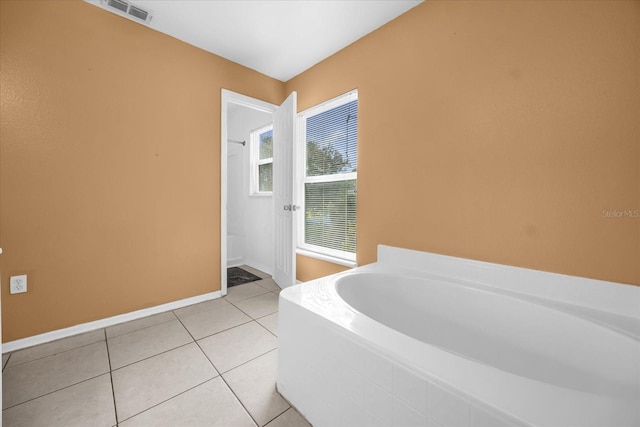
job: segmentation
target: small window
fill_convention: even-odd
[[[298,199],[304,204],[303,208],[304,216],[300,216],[298,227],[298,247],[301,253],[348,265],[355,263],[356,240],[357,160],[358,132],[358,108],[357,91],[353,91],[299,114],[299,136],[302,140],[303,153],[299,157],[301,186]]]
[[[273,185],[273,126],[269,125],[251,132],[250,142],[251,146],[251,182],[250,189],[251,195],[272,195]]]

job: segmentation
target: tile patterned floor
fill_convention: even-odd
[[[264,279],[230,288],[226,297],[159,314],[3,355],[3,407],[2,418],[4,427],[75,426],[134,427],[138,426],[305,427],[310,426],[275,390],[277,360],[278,300],[279,288],[271,278],[260,271],[242,266]]]

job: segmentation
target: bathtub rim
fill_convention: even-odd
[[[473,282],[462,279],[457,279],[425,273],[420,270],[399,267],[394,269],[398,276],[414,280],[435,281],[498,295],[523,301],[528,303],[542,306],[546,308],[590,322],[597,326],[621,335],[636,342],[640,343],[640,319],[591,308],[517,292],[498,287]],[[387,271],[381,271],[363,266],[355,270],[350,270],[330,276],[336,284],[336,291],[341,299],[340,291],[338,289],[340,281],[349,276],[365,274],[373,274],[392,275]],[[350,306],[354,310],[367,317],[367,315]]]
[[[640,286],[633,285],[512,266],[396,247],[380,244],[377,248],[377,264],[404,268],[451,280],[462,280],[475,284],[489,286],[518,294],[525,295],[622,316],[640,321]]]

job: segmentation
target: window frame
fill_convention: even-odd
[[[296,143],[298,147],[295,165],[296,186],[295,190],[300,207],[300,213],[296,219],[297,241],[296,253],[302,255],[349,267],[357,267],[356,253],[333,249],[311,244],[305,242],[305,184],[314,183],[337,182],[341,181],[356,180],[356,190],[357,188],[357,171],[330,175],[306,176],[307,145],[306,140],[306,119],[343,105],[358,99],[358,90],[353,90],[307,109],[297,114],[297,126]]]
[[[250,132],[250,182],[249,189],[250,187],[249,195],[257,197],[270,197],[273,195],[273,191],[259,191],[259,167],[266,164],[272,164],[272,172],[273,170],[273,157],[265,159],[259,159],[260,153],[260,135],[270,130],[273,130],[273,124],[269,124],[256,129]]]

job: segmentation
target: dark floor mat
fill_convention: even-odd
[[[237,267],[227,268],[227,287],[230,287],[247,283],[259,280],[261,280],[261,278],[241,268]]]

